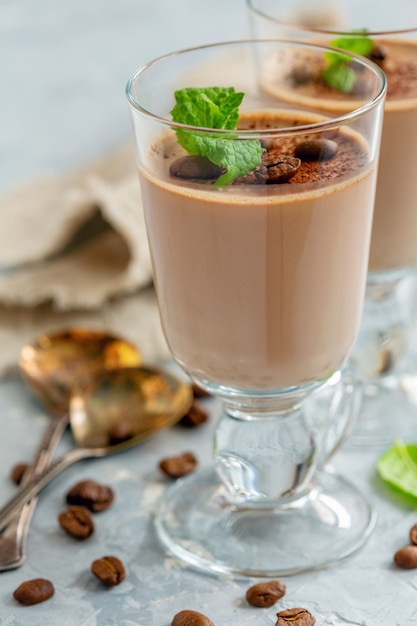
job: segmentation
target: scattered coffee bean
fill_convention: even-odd
[[[417,568],[417,545],[409,545],[400,549],[396,552],[394,556],[394,560],[397,566],[404,569],[412,569]]]
[[[412,527],[409,534],[411,543],[415,545],[417,545],[417,524],[416,524],[412,526]]]
[[[183,610],[176,614],[171,622],[171,626],[214,626],[214,624],[209,618],[202,614],[198,612],[189,610]]]
[[[266,184],[280,184],[285,183],[296,173],[300,166],[301,159],[287,156],[283,156],[271,163],[266,164],[267,170]]]
[[[10,475],[12,480],[16,485],[20,485],[22,479],[24,474],[29,466],[28,465],[27,463],[18,463],[13,467]]]
[[[124,566],[118,558],[113,556],[106,556],[94,561],[91,566],[91,572],[104,584],[109,587],[118,585],[124,580],[126,575]]]
[[[337,143],[331,140],[321,139],[316,139],[314,140],[310,140],[304,141],[297,145],[294,152],[295,156],[303,161],[326,161],[332,159],[336,154],[338,150],[338,146]]]
[[[67,504],[83,506],[94,512],[98,512],[107,509],[113,504],[114,498],[114,494],[111,488],[107,486],[101,485],[92,480],[86,480],[78,483],[72,487],[66,496]]]
[[[94,523],[88,510],[84,507],[75,505],[69,507],[64,511],[59,514],[58,519],[61,528],[67,532],[71,536],[77,539],[82,540],[89,538],[94,533]]]
[[[249,604],[259,607],[269,607],[276,603],[281,598],[286,594],[286,585],[279,581],[269,581],[267,582],[259,583],[252,586],[246,591],[246,599]]]
[[[179,422],[180,425],[189,428],[197,427],[204,423],[208,420],[208,413],[195,401],[194,401],[187,414],[183,416]]]
[[[222,173],[222,168],[212,163],[207,157],[201,156],[184,156],[173,161],[170,166],[169,172],[173,176],[185,179],[201,179],[205,180],[218,178]]]
[[[210,397],[210,394],[204,389],[195,383],[192,383],[192,391],[195,399],[196,398],[201,398]]]
[[[313,626],[316,622],[315,618],[310,612],[303,608],[291,608],[277,613],[278,620],[274,626],[288,626],[289,624],[292,626]]]
[[[132,426],[129,421],[123,420],[119,420],[114,424],[112,425],[108,432],[109,445],[115,445],[124,441],[126,441],[134,436],[134,432]]]
[[[163,472],[170,477],[177,479],[195,470],[198,464],[196,457],[190,452],[185,452],[177,456],[164,458],[160,461],[159,466],[162,472]]]
[[[54,595],[54,589],[53,584],[48,580],[39,578],[37,579],[33,579],[22,583],[13,593],[14,598],[20,603],[27,606],[37,604],[46,601]]]

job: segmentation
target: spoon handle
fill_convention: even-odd
[[[22,565],[26,559],[26,541],[30,524],[37,502],[37,498],[35,497],[23,506],[19,514],[15,515],[2,534],[0,538],[0,572],[16,568]],[[69,416],[66,414],[52,420],[45,431],[34,457],[30,465],[27,469],[22,479],[20,488],[22,489],[36,476],[42,472],[49,463],[60,440],[69,422]]]
[[[41,474],[37,475],[26,485],[21,488],[18,493],[7,502],[0,510],[0,532],[10,522],[24,505],[31,500],[47,485],[59,474],[68,467],[82,459],[95,456],[102,456],[106,451],[100,448],[95,449],[83,448],[74,448],[51,463]]]

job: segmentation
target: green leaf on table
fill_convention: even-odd
[[[258,140],[238,140],[234,134],[216,136],[211,133],[181,129],[177,129],[176,133],[179,144],[191,155],[206,156],[212,163],[225,168],[226,172],[215,182],[218,186],[230,183],[236,178],[245,175],[261,163],[261,155],[264,150]],[[171,112],[173,121],[180,123],[198,127],[223,130],[232,130],[236,129],[239,117],[239,107],[245,94],[241,92],[236,92],[234,88],[209,87],[211,88],[184,88],[175,92],[176,103]]]
[[[377,463],[377,471],[382,480],[394,487],[404,494],[417,498],[417,444],[411,444],[405,445],[401,440],[396,439],[394,447],[384,453]]]

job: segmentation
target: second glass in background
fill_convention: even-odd
[[[417,357],[410,348],[412,328],[416,315],[415,297],[417,276],[417,51],[417,3],[407,0],[382,5],[376,0],[369,0],[365,3],[355,0],[319,0],[313,3],[308,0],[247,0],[253,37],[261,39],[279,37],[352,48],[377,63],[387,75],[388,88],[384,119],[365,305],[361,331],[351,359],[359,374],[364,390],[362,411],[351,440],[363,444],[388,444],[396,435],[412,442],[417,426],[417,408],[414,403],[417,384]],[[310,68],[303,65],[294,80],[299,83],[299,91],[306,96],[310,107],[315,77]],[[365,48],[355,48],[355,41],[365,33]],[[326,104],[318,97],[315,107],[325,111]],[[360,99],[360,83],[352,86]]]

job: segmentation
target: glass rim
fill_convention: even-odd
[[[244,39],[238,40],[219,42],[181,49],[159,56],[135,70],[128,80],[125,90],[126,97],[131,107],[146,117],[164,126],[174,130],[182,129],[224,136],[245,137],[255,137],[273,135],[300,135],[309,132],[328,130],[347,124],[361,117],[374,108],[385,98],[387,87],[387,82],[385,74],[378,65],[367,59],[352,52],[333,47],[284,39]],[[168,59],[198,51],[226,47],[226,48],[239,47],[250,45],[260,46],[265,44],[284,44],[292,47],[307,48],[329,52],[339,52],[352,58],[370,69],[380,80],[380,88],[377,94],[357,107],[348,112],[323,120],[293,127],[282,127],[262,129],[216,129],[179,123],[156,114],[143,107],[134,97],[132,91],[132,86],[147,70]]]
[[[358,30],[345,30],[311,27],[298,24],[281,19],[266,12],[256,6],[258,1],[259,0],[246,0],[248,6],[256,14],[270,21],[301,32],[311,33],[324,35],[347,36],[357,37],[359,33]],[[391,36],[417,32],[417,26],[402,29],[386,30],[366,30],[366,35],[370,37],[374,37]]]

